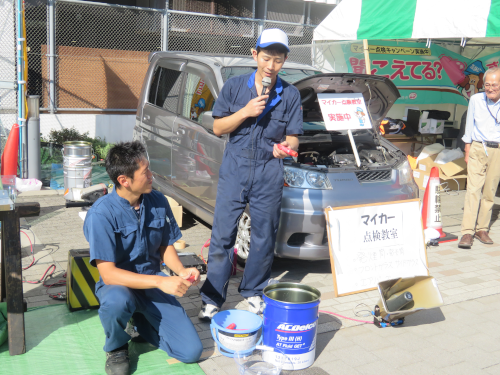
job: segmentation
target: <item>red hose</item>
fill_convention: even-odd
[[[360,320],[352,318],[347,317],[339,314],[323,310],[319,310],[319,312],[333,315],[346,319],[358,322],[369,324],[373,324],[375,322],[371,321],[368,321]]]

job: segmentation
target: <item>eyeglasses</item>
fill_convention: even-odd
[[[488,84],[488,83],[484,85],[484,87],[490,89],[488,88],[496,89],[500,86],[497,84]]]

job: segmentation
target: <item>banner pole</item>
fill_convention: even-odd
[[[367,39],[363,39],[363,43],[364,55],[365,60],[366,74],[371,74],[370,61],[369,52],[369,48]]]
[[[348,134],[349,138],[353,151],[353,153],[355,157],[357,166],[360,167],[360,161],[358,153],[354,139],[352,133],[351,129],[348,129]]]

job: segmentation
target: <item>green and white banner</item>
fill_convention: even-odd
[[[469,98],[476,93],[483,90],[483,78],[485,71],[489,68],[499,66],[500,56],[500,51],[482,58],[472,60],[437,45],[426,48],[424,43],[412,43],[377,40],[371,40],[369,46],[371,65],[371,74],[381,75],[390,78],[399,89],[401,97],[396,103],[401,104],[427,104],[446,103],[468,105]],[[324,53],[324,59],[333,59],[337,62],[336,71],[342,71],[360,74],[366,74],[362,41],[338,43],[331,51],[331,55]],[[317,51],[327,52],[327,49],[322,50],[321,44],[316,44]]]
[[[500,0],[356,0],[343,0],[321,23],[315,30],[313,40],[318,41],[341,40],[384,39],[410,39],[423,38],[427,39],[454,38],[469,38],[500,37]]]

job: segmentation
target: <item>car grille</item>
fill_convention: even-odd
[[[392,176],[392,170],[379,170],[375,171],[365,171],[355,172],[357,178],[359,182],[364,183],[377,182],[390,181]]]

